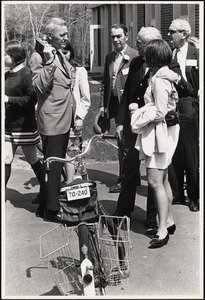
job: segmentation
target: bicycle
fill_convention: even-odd
[[[97,192],[96,183],[92,181],[77,178],[76,180],[60,189],[59,202],[61,206],[63,219],[62,224],[44,234],[40,238],[40,254],[48,263],[50,273],[53,277],[60,291],[64,295],[77,294],[86,296],[105,295],[105,289],[107,285],[112,285],[126,284],[130,275],[130,260],[129,256],[130,248],[130,234],[129,236],[130,221],[128,217],[110,216],[97,198]],[[102,134],[93,136],[87,143],[84,151],[69,159],[70,162],[83,157],[88,151],[93,140],[113,138],[114,137]],[[73,231],[77,233],[78,239],[79,255],[79,259],[74,258],[72,247],[74,239],[71,234]],[[45,161],[47,172],[46,180],[49,180],[50,163],[53,161],[68,162],[68,160],[54,157],[49,157]]]
[[[87,169],[86,171],[85,165],[82,159],[82,157],[78,157],[78,153],[79,155],[83,150],[85,146],[83,140],[81,135],[78,139],[79,141],[80,142],[76,145],[72,144],[68,147],[67,152],[67,154],[71,155],[71,157],[77,156],[76,157],[76,159],[69,162],[72,163],[73,163],[75,168],[75,177],[80,176],[85,180],[86,180],[90,179],[88,177]],[[62,173],[63,181],[66,182],[67,178],[65,168],[63,165]],[[42,154],[43,154],[42,144],[41,141],[38,145],[37,143],[37,148],[41,155]]]

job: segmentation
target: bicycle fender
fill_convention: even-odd
[[[82,261],[81,266],[81,270],[82,278],[83,282],[84,296],[95,296],[95,289],[94,280],[93,269],[93,265],[91,261],[87,258],[86,258]]]

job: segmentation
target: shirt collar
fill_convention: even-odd
[[[24,63],[22,63],[18,65],[11,70],[9,71],[13,72],[17,72],[23,68],[24,68]]]
[[[181,47],[179,48],[179,52],[184,53],[186,53],[188,48],[188,42],[184,42],[186,43]]]
[[[126,45],[124,49],[121,51],[116,51],[116,53],[118,53],[122,55],[123,57],[127,49],[128,45]]]

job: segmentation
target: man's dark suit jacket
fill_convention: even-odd
[[[136,134],[132,133],[130,124],[130,120],[129,103],[137,103],[141,108],[144,104],[144,94],[146,90],[148,84],[149,70],[144,77],[145,71],[145,61],[140,55],[132,60],[130,67],[129,73],[125,85],[123,94],[122,99],[120,103],[119,110],[117,118],[117,124],[124,126],[123,130],[123,134],[125,139],[125,148],[129,149],[129,148],[134,146],[136,139]],[[182,78],[177,88],[180,97],[186,96],[193,92],[191,86]],[[170,66],[168,67],[181,76],[181,72],[179,64],[176,61],[172,60]]]
[[[113,69],[115,59],[116,51],[112,51],[112,52],[107,54],[105,61],[105,63],[103,79],[102,83],[104,92],[102,101],[101,102],[100,106],[104,106],[104,107],[107,112],[108,118],[111,116],[112,117],[116,115],[116,107],[111,105],[110,101],[112,89],[112,85]],[[123,58],[118,70],[116,81],[118,98],[119,102],[121,101],[121,97],[124,87],[129,71],[130,64],[133,58],[137,56],[138,56],[138,52],[134,49],[128,46],[127,47],[124,54],[126,59]]]

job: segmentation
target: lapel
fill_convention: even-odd
[[[187,60],[191,59],[196,60],[197,60],[197,66],[198,64],[198,58],[195,52],[193,47],[192,46],[188,44],[188,47],[186,59],[186,64],[185,71],[186,69],[186,74],[190,72],[192,68],[192,66],[188,66],[187,64]]]
[[[56,55],[55,59],[55,63],[58,68],[66,75],[70,77],[68,78],[71,78],[71,66],[66,60],[62,54],[60,52],[59,50],[59,52],[62,58],[63,62],[63,66],[64,65],[63,67],[58,57],[58,55]]]
[[[108,77],[112,78],[113,74],[113,70],[115,58],[115,52],[114,50],[111,54],[110,58],[109,67],[109,74],[110,76]]]
[[[187,55],[186,59],[197,59],[197,58],[192,48],[192,46],[191,48],[189,44],[188,46]]]
[[[118,72],[119,73],[123,67],[128,61],[123,58],[121,62],[119,67]],[[128,55],[130,58],[130,53],[129,49],[130,49],[128,45],[124,54],[124,55]]]

